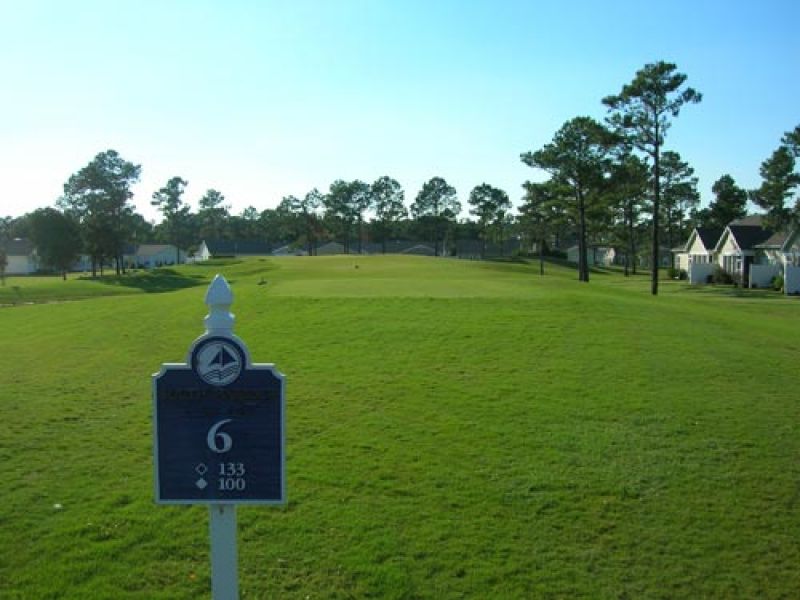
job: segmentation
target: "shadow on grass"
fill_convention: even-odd
[[[529,264],[531,261],[528,259],[518,256],[509,256],[507,257],[488,257],[484,260],[489,263],[508,264]]]
[[[748,299],[769,300],[780,300],[788,297],[782,293],[769,289],[750,289],[724,285],[692,285],[686,284],[685,288],[681,291],[694,295],[703,295],[719,297],[744,298]]]
[[[545,256],[544,260],[544,264],[558,266],[573,271],[577,274],[578,270],[578,264],[563,258]],[[614,268],[608,268],[595,265],[589,265],[589,274],[603,276],[622,273],[622,271]],[[525,259],[519,258],[514,261],[537,266],[540,261],[538,257],[534,257]]]
[[[538,257],[533,258],[517,256],[511,256],[507,257],[490,257],[480,260],[482,264],[483,268],[499,271],[518,271],[517,266],[524,266],[539,269],[540,262]],[[550,266],[554,266],[571,268],[571,265],[561,259],[550,257],[545,257],[544,261],[545,269]]]
[[[208,277],[201,275],[189,275],[167,268],[162,268],[144,272],[140,272],[117,276],[105,276],[96,278],[82,277],[78,279],[98,282],[106,285],[138,289],[146,293],[164,293],[208,284]]]
[[[240,264],[244,262],[243,260],[234,258],[213,258],[208,260],[203,261],[199,261],[192,263],[192,267],[211,268],[215,268],[223,266],[230,266]]]

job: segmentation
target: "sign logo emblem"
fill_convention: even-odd
[[[225,386],[237,379],[243,369],[243,358],[241,350],[235,344],[219,339],[208,340],[208,341],[196,349],[194,361],[195,371],[205,382],[215,386]]]

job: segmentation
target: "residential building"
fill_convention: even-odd
[[[7,263],[5,270],[5,275],[11,275],[30,274],[34,273],[39,269],[39,265],[34,246],[31,240],[20,238],[16,238],[5,243],[3,246],[6,253]]]
[[[203,240],[195,254],[195,261],[204,261],[213,258],[229,258],[253,256],[265,256],[270,255],[272,249],[267,242],[259,240]]]

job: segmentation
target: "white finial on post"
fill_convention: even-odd
[[[233,293],[228,283],[222,275],[217,274],[208,289],[205,299],[205,303],[209,308],[209,312],[204,321],[207,334],[229,337],[232,336],[232,331],[235,319],[234,315],[228,311],[233,301]]]

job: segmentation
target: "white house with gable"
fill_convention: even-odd
[[[16,238],[7,242],[3,247],[6,253],[7,263],[5,270],[5,274],[10,275],[33,274],[39,269],[38,261],[33,243],[27,239]]]
[[[124,257],[126,264],[129,268],[154,268],[178,264],[182,264],[186,262],[186,255],[185,251],[177,249],[174,245],[166,244],[141,244],[130,250]]]

